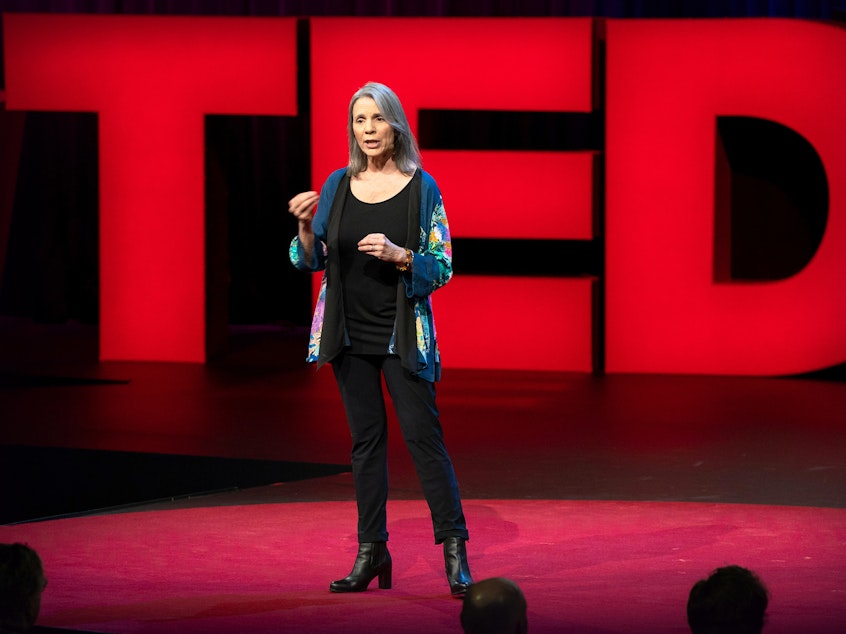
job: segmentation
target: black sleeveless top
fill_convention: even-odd
[[[344,312],[347,332],[351,346],[347,351],[356,354],[386,354],[393,331],[396,314],[397,288],[399,272],[394,263],[382,261],[364,252],[359,252],[357,244],[366,234],[383,232],[392,243],[401,246],[405,244],[408,228],[408,211],[410,188],[407,184],[397,195],[385,201],[371,204],[360,201],[348,190],[339,228],[339,249]]]

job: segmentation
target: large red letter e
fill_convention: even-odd
[[[100,182],[100,358],[105,359],[203,362],[205,355],[204,114],[296,115],[296,19],[272,19],[4,14],[4,30],[8,108],[15,109],[99,112]]]
[[[415,131],[420,110],[501,110],[517,112],[590,112],[593,107],[593,22],[586,18],[472,18],[312,18],[312,175],[322,180],[330,170],[346,163],[347,144],[337,134],[344,116],[351,95],[368,79],[384,82],[397,92]],[[458,275],[435,295],[439,339],[449,367],[526,369],[561,371],[591,371],[593,277]],[[453,238],[588,240],[593,238],[594,152],[422,149],[424,166],[436,178],[443,193]],[[368,59],[365,76],[357,65],[337,63],[348,54],[348,32],[380,33],[380,45],[387,51],[407,51],[413,41],[413,54],[379,55]],[[534,258],[532,252],[490,253],[492,259]],[[521,336],[503,336],[505,328]]]
[[[717,20],[611,21],[607,29],[606,368],[608,372],[640,372],[774,375],[807,372],[846,361],[846,159],[846,80],[846,36],[842,29],[822,24],[789,20]],[[829,186],[828,225],[817,252],[805,268],[789,279],[762,283],[725,283],[714,280],[714,196],[716,117],[725,115],[764,118],[795,130],[815,148],[825,168]]]

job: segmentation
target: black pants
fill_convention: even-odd
[[[440,543],[449,537],[468,538],[457,482],[451,460],[445,447],[436,405],[434,384],[415,377],[401,367],[399,356],[388,356],[342,354],[332,362],[333,368],[345,409],[352,437],[351,459],[358,510],[358,539],[360,543],[388,541],[386,506],[388,496],[387,441],[387,414],[382,389],[382,374],[393,403],[404,439],[412,457],[432,518],[435,542]]]

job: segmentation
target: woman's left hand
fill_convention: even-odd
[[[394,244],[383,234],[378,233],[373,233],[367,235],[358,242],[358,250],[383,261],[399,264],[405,262],[405,249]]]

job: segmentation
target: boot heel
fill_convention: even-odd
[[[389,565],[385,567],[385,569],[381,571],[378,576],[378,589],[391,589],[392,585],[392,566],[389,562]]]

